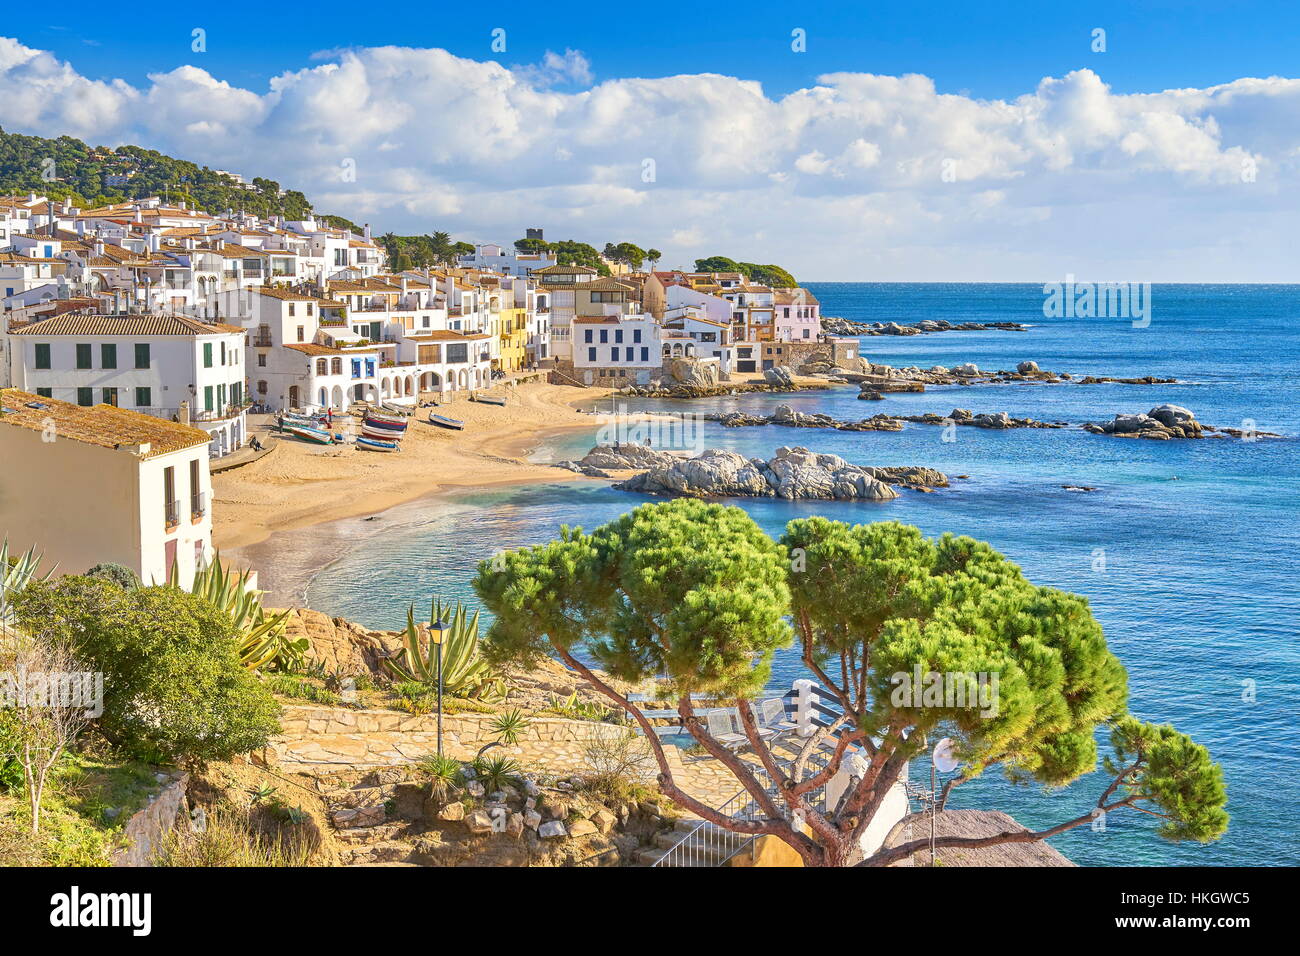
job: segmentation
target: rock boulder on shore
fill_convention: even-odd
[[[814,453],[803,447],[782,447],[767,461],[746,458],[738,453],[720,449],[709,449],[694,458],[676,460],[670,465],[656,467],[613,486],[618,489],[658,495],[701,497],[777,497],[791,499],[886,500],[899,496],[891,484],[922,488],[948,486],[947,476],[932,469],[911,467],[875,468],[854,465],[835,455]]]
[[[1163,404],[1152,408],[1147,414],[1116,414],[1111,422],[1084,424],[1084,428],[1091,433],[1159,440],[1202,438],[1206,427],[1196,420],[1194,413],[1183,407],[1170,404]]]

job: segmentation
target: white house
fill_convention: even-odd
[[[213,559],[208,434],[197,428],[106,405],[78,406],[15,389],[0,390],[0,461],[6,463],[0,493],[0,535],[15,549],[35,548],[62,573],[81,573],[99,563],[112,562],[131,568],[146,583],[164,583],[174,563],[183,581]]]
[[[618,315],[578,316],[572,320],[572,362],[577,378],[585,384],[648,384],[662,367],[662,330],[658,322],[648,312]]]
[[[552,253],[534,254],[521,254],[497,244],[482,244],[475,246],[475,253],[458,257],[458,264],[461,268],[497,272],[505,275],[525,277],[535,271],[556,265],[558,260]]]
[[[211,436],[214,457],[240,448],[247,436],[244,352],[245,330],[234,326],[204,323],[184,316],[168,314],[108,315],[80,312],[68,312],[9,330],[9,358],[13,386],[36,394],[86,407],[102,403],[180,422],[190,422]]]

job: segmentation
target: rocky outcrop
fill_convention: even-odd
[[[810,384],[797,383],[785,384],[773,384],[769,382],[749,382],[739,383],[721,382],[715,385],[659,384],[632,386],[618,390],[617,394],[638,397],[686,399],[720,397],[755,392],[787,392],[828,389],[831,385],[822,383]]]
[[[1152,408],[1147,414],[1116,414],[1112,421],[1101,423],[1087,423],[1082,427],[1093,434],[1110,434],[1119,437],[1131,437],[1158,440],[1200,438],[1206,429],[1196,419],[1194,413],[1184,407],[1166,404]]]
[[[772,368],[766,369],[763,373],[764,379],[768,384],[780,387],[788,388],[794,385],[793,373],[791,369],[785,366],[777,366]]]
[[[764,425],[778,425],[788,427],[827,428],[849,431],[902,431],[901,421],[889,416],[881,415],[855,422],[838,420],[823,413],[806,413],[795,411],[789,404],[778,405],[772,416],[754,416],[736,412],[705,416],[706,420],[716,421],[725,427],[742,427]]]
[[[693,458],[678,461],[670,466],[655,468],[613,486],[618,489],[656,495],[699,497],[776,497],[789,499],[888,500],[897,497],[893,484],[916,488],[948,485],[946,476],[930,468],[875,468],[854,465],[835,455],[818,454],[801,447],[781,447],[769,461],[750,459],[728,450],[710,449]]]
[[[1184,407],[1170,404],[1163,404],[1153,408],[1144,414],[1116,414],[1112,421],[1097,423],[1085,423],[1082,427],[1090,433],[1112,435],[1116,437],[1162,440],[1233,437],[1245,440],[1283,437],[1277,433],[1207,425],[1197,421],[1193,412]]]
[[[324,671],[340,678],[355,677],[365,674],[381,677],[387,674],[381,660],[394,654],[403,646],[399,638],[387,632],[369,630],[359,625],[341,618],[332,618],[320,612],[305,608],[291,609],[286,624],[286,635],[290,640],[307,639],[308,645],[305,656],[308,663],[316,665]]]
[[[720,372],[717,362],[703,363],[691,358],[676,357],[664,362],[663,370],[668,384],[674,384],[697,388],[716,388],[720,383]]]
[[[1028,330],[1029,326],[1012,322],[979,323],[975,322],[951,323],[945,320],[923,320],[915,323],[901,324],[896,322],[876,323],[856,323],[840,317],[824,317],[822,321],[823,332],[840,335],[890,335],[903,336],[955,331],[980,331],[997,330],[1022,332]]]
[[[556,463],[556,467],[562,467],[577,471],[585,469],[616,470],[643,469],[672,463],[678,457],[670,453],[653,449],[647,446],[633,443],[622,443],[617,447],[606,445],[596,445],[579,461],[563,461]]]
[[[1068,372],[1042,371],[1034,361],[1024,361],[1019,363],[1014,371],[1004,370],[991,371],[979,369],[975,363],[963,363],[952,367],[934,366],[924,369],[917,367],[894,368],[886,365],[872,365],[868,374],[853,377],[863,391],[873,390],[882,392],[905,391],[924,391],[925,386],[945,385],[1008,384],[1018,383],[1035,384],[1130,384],[1141,385],[1174,383],[1174,379],[1162,379],[1151,376],[1132,378],[1097,376],[1077,377]]]

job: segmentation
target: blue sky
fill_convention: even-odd
[[[1047,76],[1104,64],[1104,78],[1118,92],[1143,92],[1183,86],[1208,86],[1245,76],[1300,75],[1300,4],[1281,2],[1051,2],[799,3],[756,2],[595,4],[576,7],[565,4],[503,4],[423,3],[377,5],[374,17],[358,18],[356,2],[179,8],[159,4],[128,16],[112,5],[94,4],[67,18],[68,6],[10,5],[1,32],[75,62],[82,73],[98,78],[122,77],[138,84],[149,74],[197,61],[190,51],[190,30],[206,28],[209,46],[201,65],[241,85],[266,81],[288,62],[301,62],[322,49],[393,44],[440,47],[465,58],[497,60],[506,66],[537,61],[548,50],[579,49],[587,56],[597,79],[711,71],[759,79],[772,96],[811,84],[817,75],[841,70],[927,74],[943,92],[967,92],[976,97],[1013,97]],[[808,32],[808,55],[789,57],[790,31],[799,26]],[[1107,53],[1091,52],[1091,31],[1099,26],[1107,31]],[[507,53],[490,51],[491,30],[507,29]]]
[[[305,191],[318,208],[396,232],[448,231],[470,241],[512,241],[528,226],[545,226],[549,237],[657,246],[674,268],[712,254],[785,265],[805,279],[996,280],[1300,281],[1300,261],[1290,252],[1300,196],[1300,79],[1300,7],[1277,3],[1051,3],[799,4],[770,3],[545,5],[377,5],[362,18],[355,3],[132,10],[96,5],[67,16],[68,6],[7,9],[0,25],[0,123],[6,130],[148,146],[217,168],[270,177]],[[795,28],[806,31],[806,53],[790,49]],[[193,29],[206,30],[206,51],[191,50]],[[496,28],[505,29],[505,52],[490,48]],[[1092,51],[1097,28],[1105,31],[1105,52]]]

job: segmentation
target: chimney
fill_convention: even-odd
[[[371,238],[371,228],[369,223],[365,223],[363,227],[363,234],[364,237],[368,242]]]
[[[92,255],[95,257],[103,257],[105,250],[104,244],[101,238],[96,238],[92,247]]]
[[[142,210],[137,206],[134,213],[134,220],[136,223],[140,223],[143,221]]]
[[[75,230],[78,236],[84,236],[85,232],[85,221],[79,218],[75,223]]]
[[[160,238],[157,232],[150,232],[147,237],[147,247],[149,252],[158,252],[160,248]]]
[[[185,425],[190,425],[190,408],[188,400],[182,400],[179,406],[177,418],[180,424]]]

